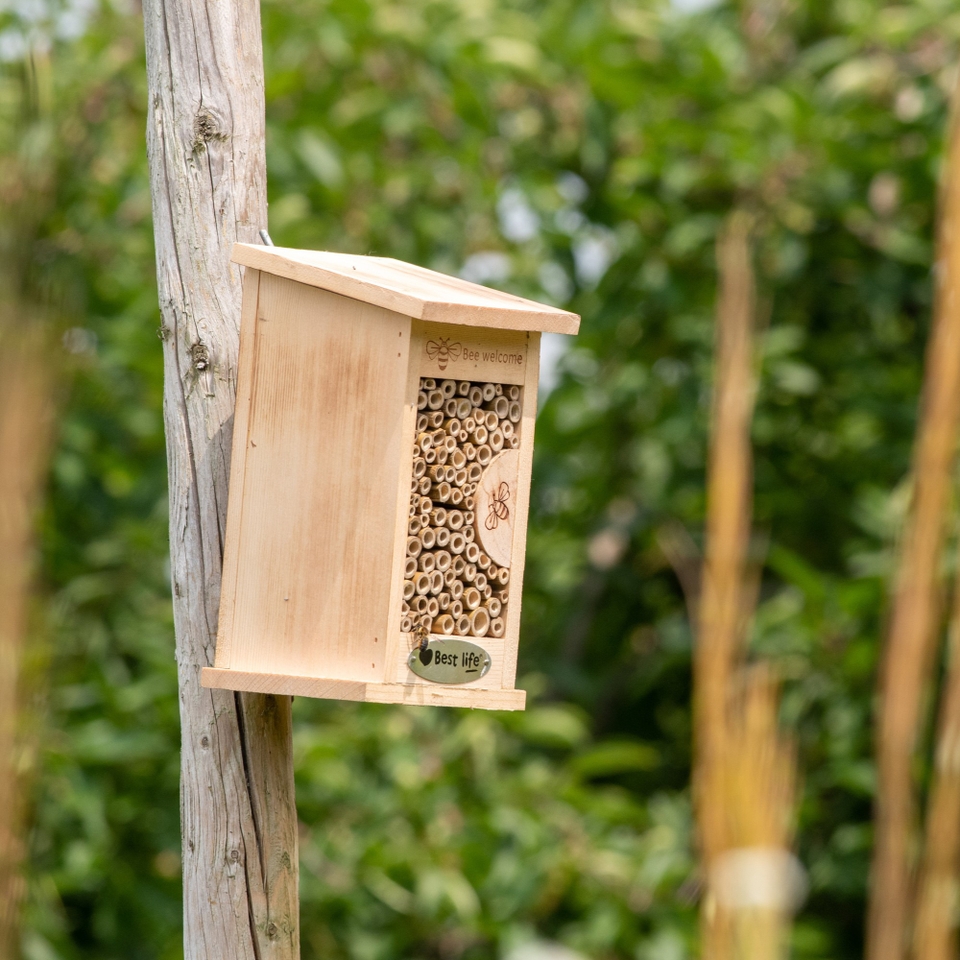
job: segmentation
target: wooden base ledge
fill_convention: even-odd
[[[201,682],[203,687],[269,694],[280,694],[362,702],[461,707],[495,710],[517,711],[525,709],[526,690],[496,690],[425,684],[372,683],[337,679],[328,679],[207,667],[201,671]]]

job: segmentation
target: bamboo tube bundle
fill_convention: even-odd
[[[521,391],[517,385],[423,378],[419,386],[408,527],[407,556],[404,562],[403,605],[400,624],[405,633],[425,625],[436,634],[500,638],[504,635],[509,571],[494,564],[481,548],[475,531],[475,494],[485,468],[500,451],[519,446],[519,415]]]

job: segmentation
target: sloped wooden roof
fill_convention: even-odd
[[[388,309],[407,316],[427,321],[506,329],[577,334],[580,321],[578,315],[431,270],[389,258],[274,247],[236,243],[232,252],[232,262]]]

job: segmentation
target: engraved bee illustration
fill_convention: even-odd
[[[437,340],[428,340],[425,347],[427,356],[431,360],[437,360],[440,371],[444,371],[451,360],[458,360],[462,351],[462,344],[458,342],[451,343],[449,338],[438,337]]]
[[[506,481],[502,481],[491,501],[488,514],[484,524],[487,530],[495,530],[501,520],[506,521],[509,517],[509,510],[507,503],[510,497],[510,489]]]

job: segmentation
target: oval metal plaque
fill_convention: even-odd
[[[416,647],[408,656],[408,665],[411,671],[423,679],[432,682],[446,684],[462,684],[481,678],[489,671],[492,662],[489,654],[481,647],[464,639],[452,637],[431,637],[425,648]]]

